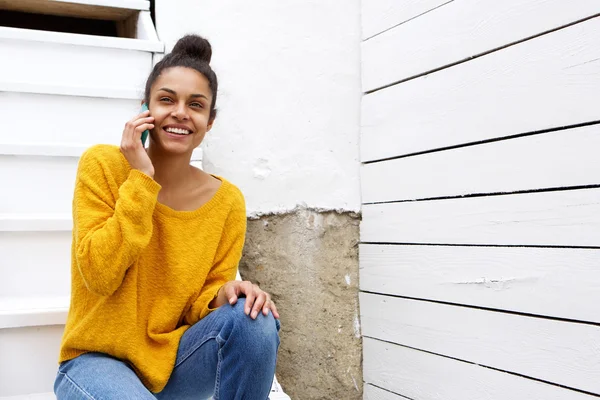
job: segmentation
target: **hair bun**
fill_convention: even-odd
[[[210,43],[205,39],[197,35],[186,35],[179,39],[175,45],[172,51],[173,54],[178,54],[199,59],[207,63],[210,63],[212,55],[212,49]]]

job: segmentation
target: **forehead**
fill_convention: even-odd
[[[183,96],[191,94],[203,94],[208,97],[211,98],[211,93],[208,80],[204,75],[193,69],[184,67],[174,67],[163,70],[152,86],[152,92],[164,87],[176,91],[178,95]]]

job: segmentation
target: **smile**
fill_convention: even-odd
[[[181,135],[188,135],[192,133],[191,131],[185,129],[169,127],[164,130],[167,131],[167,132]]]

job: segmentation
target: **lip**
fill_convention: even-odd
[[[163,125],[163,130],[167,131],[165,130],[168,128],[184,129],[190,131],[192,135],[194,132],[194,130],[188,126],[181,124],[169,124],[164,126]]]
[[[162,130],[167,137],[172,138],[178,140],[185,140],[193,134],[183,135],[167,132],[164,127]],[[185,129],[187,128],[182,128]]]

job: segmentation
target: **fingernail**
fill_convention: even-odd
[[[255,319],[256,318],[258,313],[255,311],[252,313],[252,318]]]

